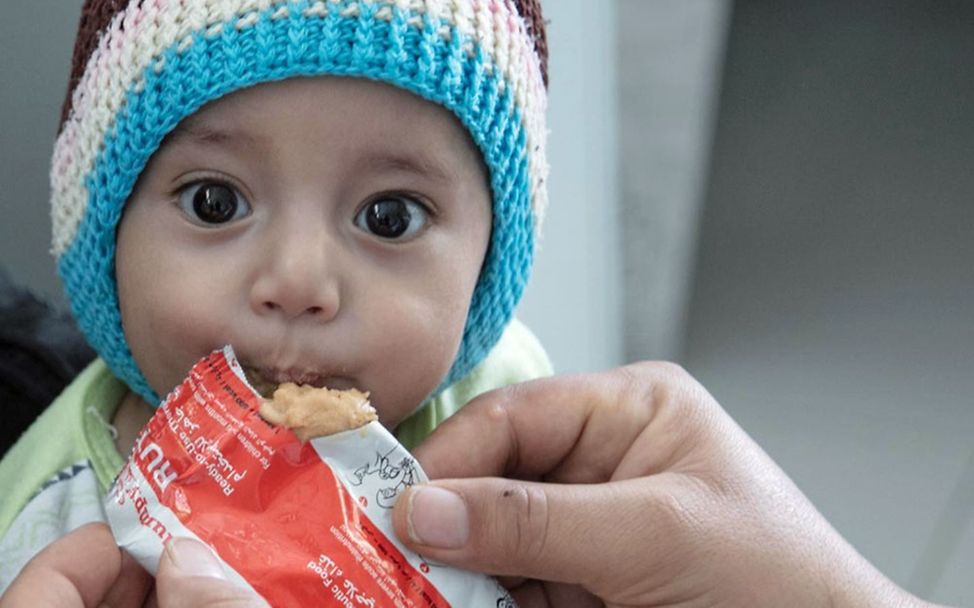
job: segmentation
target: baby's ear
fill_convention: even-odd
[[[36,418],[95,356],[67,310],[57,304],[43,300],[22,286],[15,284],[4,269],[0,268],[0,401],[4,408],[4,424],[0,426],[0,456],[2,456]]]

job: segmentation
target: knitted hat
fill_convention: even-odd
[[[452,110],[470,133],[488,166],[493,200],[493,227],[487,254],[472,300],[460,349],[441,388],[466,375],[496,343],[510,319],[526,284],[533,256],[534,239],[546,202],[545,117],[548,49],[538,0],[85,0],[75,47],[73,67],[51,168],[53,252],[73,310],[85,335],[116,375],[152,404],[159,400],[134,361],[123,334],[114,271],[116,230],[125,204],[141,172],[166,135],[203,104],[249,85],[291,77],[325,74],[364,77],[396,85]]]

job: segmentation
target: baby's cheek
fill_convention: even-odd
[[[183,297],[176,291],[160,290],[145,294],[134,307],[126,306],[125,333],[137,365],[156,392],[163,396],[183,379],[187,372],[197,360],[212,350],[210,346],[214,334],[220,331],[215,321],[223,322],[206,303]]]
[[[465,311],[456,310],[404,298],[398,301],[398,323],[387,326],[384,336],[380,335],[371,348],[376,358],[371,362],[376,385],[382,388],[372,401],[379,413],[381,422],[391,429],[413,412],[432,391],[438,387],[448,372],[457,354],[465,318]]]

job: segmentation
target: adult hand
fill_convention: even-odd
[[[92,523],[81,527],[50,545],[29,562],[0,599],[0,608],[43,607],[71,608],[88,606],[139,607],[145,605],[167,607],[202,607],[216,604],[224,608],[255,608],[268,606],[263,600],[226,580],[218,563],[208,549],[200,543],[189,539],[177,539],[168,544],[161,558],[154,592],[151,596],[152,579],[130,555],[118,548],[108,527],[101,523]]]
[[[46,607],[69,608],[88,606],[142,606],[152,586],[152,579],[132,557],[118,548],[106,524],[94,523],[82,526],[48,546],[29,562],[0,598],[0,608]]]
[[[483,394],[442,425],[414,453],[435,482],[408,490],[393,511],[397,534],[407,545],[430,559],[502,576],[521,606],[718,606],[922,605],[869,565],[821,516],[799,490],[696,381],[676,365],[661,363],[642,363],[598,374],[543,379]]]
[[[209,548],[195,540],[177,538],[166,545],[166,549],[161,557],[156,579],[155,592],[159,607],[198,608],[217,606],[224,608],[269,608],[268,604],[259,596],[227,580],[221,566]]]

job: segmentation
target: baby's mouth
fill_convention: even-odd
[[[243,370],[253,388],[264,397],[270,398],[279,385],[286,383],[293,383],[299,385],[308,385],[317,388],[322,388],[326,387],[332,389],[345,390],[358,387],[349,378],[324,374],[310,370],[288,369],[243,365]]]

